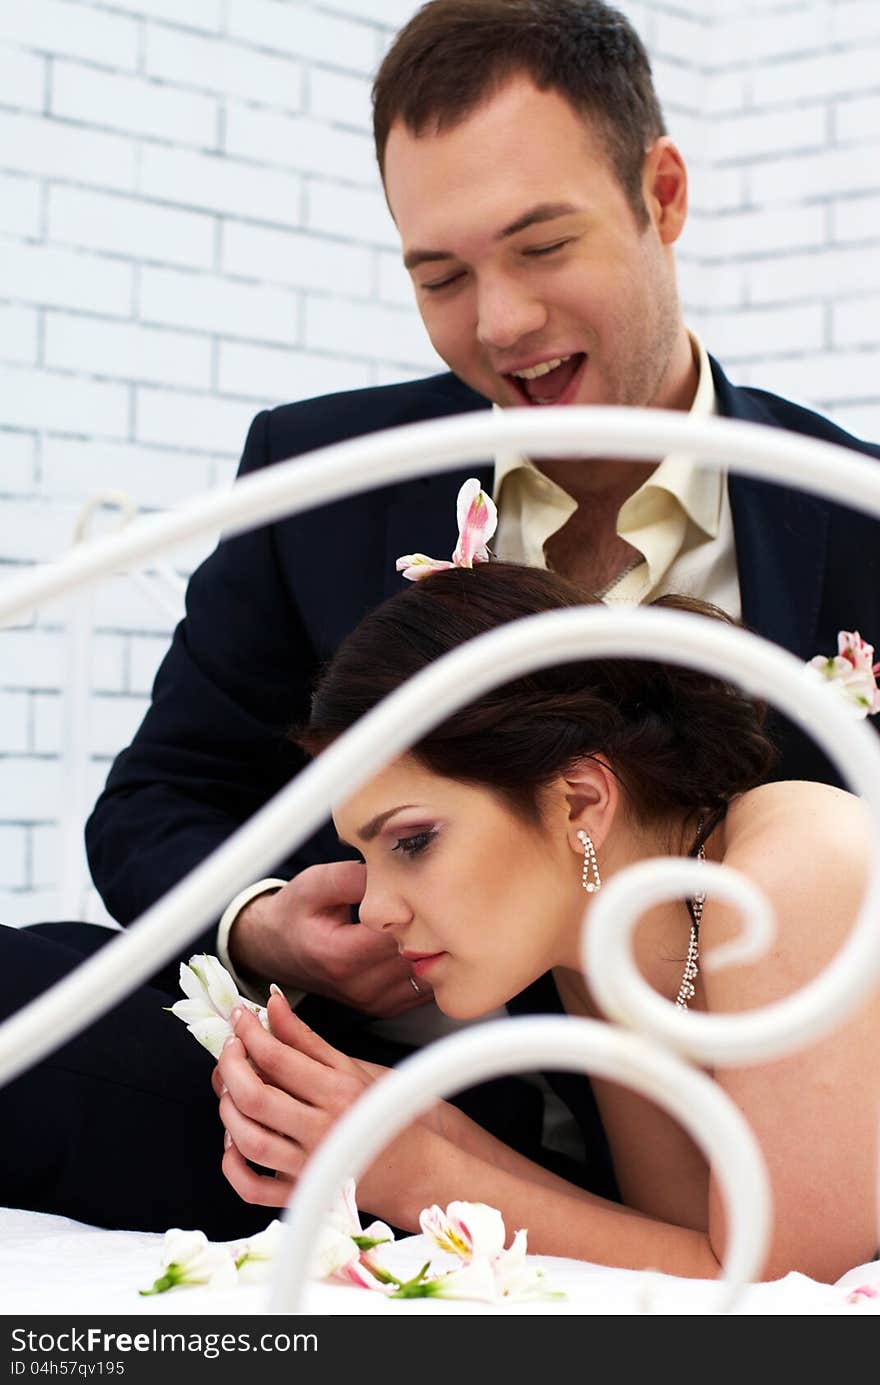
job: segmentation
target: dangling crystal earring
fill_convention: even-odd
[[[601,887],[601,881],[596,854],[591,838],[585,831],[581,830],[576,834],[583,847],[582,888],[589,893],[597,892]],[[594,878],[590,879],[591,872]]]

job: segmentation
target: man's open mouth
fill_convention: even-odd
[[[547,406],[567,403],[576,393],[582,371],[587,361],[586,353],[576,353],[569,356],[550,360],[506,376],[512,383],[525,404],[532,406]]]

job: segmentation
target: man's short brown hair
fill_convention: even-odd
[[[647,218],[640,182],[646,150],[665,130],[644,45],[626,18],[601,0],[429,0],[399,33],[381,65],[373,87],[374,135],[378,162],[384,180],[385,147],[392,124],[399,118],[416,137],[431,125],[437,132],[454,127],[514,75],[528,75],[539,89],[557,91],[601,134],[613,170],[640,224]]]

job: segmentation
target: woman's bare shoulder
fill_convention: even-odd
[[[870,816],[866,804],[855,795],[835,787],[808,781],[784,781],[760,786],[741,795],[731,803],[725,822],[725,852],[738,849],[744,840],[752,844],[757,835],[772,834],[774,848],[781,836],[793,842],[799,837],[813,840],[824,834],[834,839],[855,831],[859,838],[869,830]]]
[[[838,788],[806,781],[788,781],[761,786],[740,796],[732,803],[724,827],[722,860],[746,873],[766,888],[780,887],[793,904],[833,894],[844,905],[847,897],[856,902],[865,884],[871,853],[871,818],[866,804],[859,797]]]
[[[786,782],[759,787],[734,800],[725,823],[721,860],[750,879],[766,897],[776,921],[772,953],[756,964],[706,978],[707,1006],[720,1011],[770,1003],[796,991],[817,976],[848,936],[862,902],[871,859],[870,814],[858,797],[832,787],[804,782]],[[741,931],[737,910],[720,903],[713,909],[710,895],[704,917],[706,946],[728,941]]]

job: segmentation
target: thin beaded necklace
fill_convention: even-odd
[[[699,933],[705,899],[705,892],[698,892],[687,904],[691,919],[691,924],[687,954],[683,976],[675,1003],[677,1007],[686,1010],[695,993],[695,982],[699,968]],[[705,841],[702,836],[704,818],[700,816],[694,846],[689,854],[695,855],[698,861],[705,863]]]

